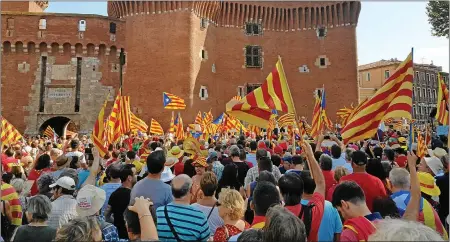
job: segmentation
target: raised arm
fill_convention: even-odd
[[[319,165],[315,158],[311,147],[309,143],[305,141],[303,142],[302,143],[302,148],[306,153],[306,155],[308,162],[309,167],[313,178],[316,184],[315,192],[319,193],[325,196],[325,180],[323,174]]]
[[[141,196],[142,197],[137,198],[136,196],[134,205],[128,207],[129,210],[137,213],[138,214],[141,231],[141,236],[140,241],[158,241],[158,235],[155,224],[150,211],[150,206],[154,204],[150,201],[151,200],[145,198]]]
[[[321,133],[318,137],[318,138],[315,151],[322,151],[321,146],[322,143],[324,139],[324,135],[322,134]]]
[[[403,216],[404,219],[412,221],[417,221],[417,220],[419,213],[421,196],[420,185],[417,174],[416,169],[416,164],[417,156],[412,152],[408,152],[407,158],[408,166],[410,173],[410,187],[411,185],[410,191],[411,197],[409,202],[406,208],[405,212]]]
[[[94,160],[92,165],[89,170],[90,170],[89,176],[81,186],[82,187],[86,185],[86,184],[90,184],[94,186],[96,185],[96,178],[98,169],[100,165],[100,156],[98,151],[97,148],[92,148],[92,153],[94,157]]]
[[[335,135],[330,135],[330,139],[336,142],[339,147],[340,147],[342,151],[344,151],[346,147],[345,146],[343,142],[338,139]]]

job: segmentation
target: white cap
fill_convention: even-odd
[[[52,188],[58,185],[59,186],[65,189],[70,190],[75,190],[76,186],[75,187],[75,182],[72,178],[67,176],[64,176],[60,178],[53,184],[49,185],[50,188]]]

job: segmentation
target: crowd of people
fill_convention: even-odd
[[[407,137],[392,131],[386,133],[385,142],[370,139],[345,145],[333,134],[321,135],[314,140],[303,140],[293,143],[289,140],[271,140],[228,134],[227,138],[172,142],[161,137],[142,135],[128,135],[116,146],[111,145],[103,158],[87,136],[53,140],[43,137],[35,137],[2,147],[1,224],[1,238],[5,241],[167,241],[408,241],[448,241],[449,209],[449,191],[448,150],[446,137],[434,137],[425,157],[418,158],[416,154],[417,144],[407,144]]]

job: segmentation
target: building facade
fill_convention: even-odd
[[[93,15],[43,13],[48,3],[42,2],[2,2],[2,114],[21,131],[30,134],[35,134],[51,125],[71,123],[79,133],[88,133],[92,128],[98,112],[109,91],[112,100],[119,88],[119,53],[122,48],[127,55],[123,75],[123,95],[130,96],[132,111],[145,121],[155,118],[167,129],[172,111],[163,109],[162,92],[172,93],[186,100],[187,108],[180,113],[186,123],[192,123],[198,111],[210,111],[216,116],[225,111],[225,105],[234,95],[244,96],[262,83],[281,56],[298,115],[311,117],[314,103],[313,92],[324,85],[327,91],[327,111],[333,121],[337,109],[358,102],[356,28],[361,6],[359,1],[302,2],[156,1],[108,1],[108,17]],[[346,87],[346,95],[342,95],[342,86]]]
[[[449,73],[442,72],[442,67],[431,64],[420,64],[414,63],[413,95],[413,117],[418,123],[423,124],[432,120],[429,115],[437,105],[438,87],[438,74],[440,73],[445,83],[449,86]],[[368,98],[372,97],[375,93],[394,72],[401,62],[396,59],[392,59],[388,60],[383,60],[368,64],[359,66],[358,71],[358,80],[360,88],[360,102]]]

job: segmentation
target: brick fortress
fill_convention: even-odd
[[[73,131],[89,133],[107,93],[112,92],[110,105],[119,88],[119,53],[121,48],[125,49],[126,59],[123,74],[123,94],[131,96],[132,111],[146,121],[155,118],[167,128],[172,111],[163,109],[162,91],[170,92],[185,99],[187,106],[181,113],[185,123],[192,123],[198,111],[212,111],[215,117],[224,111],[226,102],[236,95],[244,96],[262,83],[276,63],[278,55],[282,56],[283,64],[298,114],[311,118],[314,103],[313,92],[324,85],[327,93],[327,113],[334,122],[337,109],[358,102],[356,29],[361,6],[359,1],[333,2],[239,2],[219,1],[201,2],[173,1],[120,1],[108,2],[108,17],[96,15],[43,13],[49,2],[42,1],[29,2],[1,2],[2,17],[2,88],[1,92],[2,114],[23,133],[36,135],[50,124],[60,135],[67,126]]]

